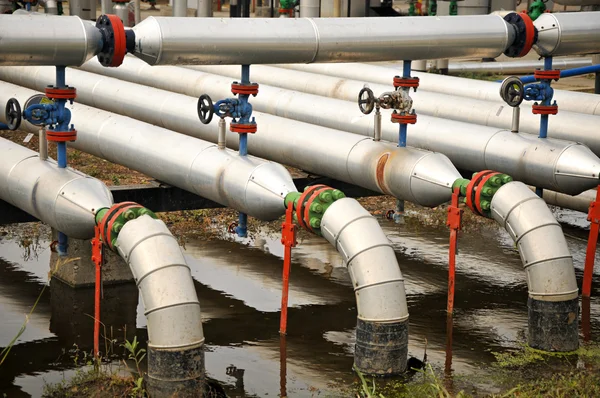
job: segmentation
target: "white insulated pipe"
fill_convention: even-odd
[[[516,60],[514,61],[490,62],[450,62],[448,68],[450,74],[467,73],[489,73],[506,75],[515,74],[532,74],[535,69],[544,69],[544,60]],[[590,57],[572,57],[570,58],[554,58],[552,68],[561,70],[589,66],[593,65]]]
[[[316,18],[320,17],[320,0],[304,0],[300,2],[300,18]]]
[[[496,82],[485,81],[433,74],[414,72],[414,76],[419,78],[419,94],[421,90],[446,94],[454,96],[472,98],[504,104],[499,95],[500,84]],[[279,65],[284,68],[313,73],[317,73],[340,78],[357,80],[363,82],[381,84],[389,87],[395,76],[401,75],[401,65],[393,66],[383,66],[353,63],[344,64],[310,65]],[[554,90],[554,99],[559,103],[559,112],[566,111],[581,113],[600,115],[600,95],[562,90]],[[525,102],[520,106],[529,113],[531,108],[531,103]],[[600,149],[600,142],[593,145],[588,142],[589,147]],[[419,103],[413,104],[418,111]],[[549,124],[552,125],[552,116]],[[587,141],[591,141],[590,136]]]
[[[539,55],[543,57],[552,56],[586,54],[595,54],[600,53],[600,12],[589,12],[565,13],[543,13],[533,22],[538,31],[538,38],[533,47]]]
[[[282,108],[286,102],[284,93],[292,96],[296,102],[300,101],[301,94],[282,91],[275,97],[275,88],[263,85],[265,84],[322,96],[350,101],[355,104],[360,90],[365,86],[365,81],[299,71],[294,69],[285,69],[264,65],[256,65],[251,68],[251,79],[261,84],[261,98],[257,97],[253,101],[257,109],[281,115],[282,109],[276,113],[272,110],[277,107]],[[410,93],[414,107],[419,115],[427,115],[440,118],[505,129],[512,128],[513,115],[512,108],[503,103],[485,101],[452,95],[420,90]],[[595,153],[600,154],[600,138],[597,133],[600,117],[565,111],[561,107],[560,112],[549,120],[548,135],[553,138],[576,141],[588,145]],[[521,112],[520,123],[520,132],[539,135],[540,117],[528,111]],[[189,66],[190,69],[232,77],[239,75],[239,68],[232,66]],[[386,84],[368,83],[376,97],[385,92],[393,91],[392,79]],[[285,115],[295,112],[302,112],[304,108],[299,109],[290,102],[291,111],[285,106]],[[259,104],[264,97],[269,97],[269,110],[261,109]],[[318,70],[327,68],[332,65],[309,65]],[[356,122],[351,116],[338,111],[341,117],[351,118],[353,126]],[[191,92],[196,89],[195,85],[189,85],[186,91]],[[193,75],[186,73],[182,77],[195,80]],[[361,115],[355,105],[354,116]],[[93,63],[89,62],[84,68]],[[94,71],[100,70],[97,66]]]
[[[369,138],[255,112],[259,132],[249,137],[248,149],[251,154],[356,185],[425,206],[436,206],[449,200],[453,182],[461,176],[445,155],[411,148],[398,148],[393,144],[373,141]],[[198,119],[196,98],[173,93],[86,72],[68,69],[67,82],[78,89],[78,100],[89,105],[115,112],[181,133],[213,142],[218,142],[218,117],[209,125],[202,125]],[[0,77],[41,91],[54,74],[52,67],[34,67],[25,69],[15,68],[0,68],[3,73]],[[238,134],[227,132],[227,143],[229,147],[238,148]],[[177,75],[170,75],[175,81],[179,80]]]
[[[176,396],[193,396],[203,389],[205,368],[204,359],[204,339],[201,310],[190,269],[177,241],[162,221],[144,215],[136,219],[126,222],[117,237],[117,251],[130,267],[144,304],[148,333],[148,389],[153,396],[166,396],[176,392]]]
[[[356,297],[358,315],[355,354],[355,363],[359,370],[374,375],[399,374],[405,370],[408,347],[408,310],[403,276],[397,264],[396,256],[391,243],[380,227],[379,222],[354,199],[344,198],[335,202],[326,210],[321,223],[322,236],[333,245],[341,255],[351,277]],[[382,336],[385,340],[385,344],[381,344]]]
[[[113,204],[112,194],[102,182],[70,168],[58,168],[56,162],[40,160],[38,153],[0,137],[0,198],[14,206],[19,208],[70,237],[80,239],[89,239],[94,236],[95,216],[96,212],[102,208],[109,207]],[[37,132],[39,128],[33,128],[31,132]]]
[[[172,16],[175,17],[187,17],[187,0],[172,0]]]
[[[491,213],[493,218],[506,229],[518,248],[527,276],[529,296],[528,304],[529,312],[528,342],[531,347],[548,351],[575,351],[578,347],[578,288],[571,255],[561,228],[544,201],[523,184],[518,182],[511,182],[501,187],[493,197],[491,204]]]
[[[168,130],[132,119],[76,103],[72,110],[72,121],[78,132],[77,141],[68,144],[75,148],[152,176],[160,180],[240,211],[262,220],[272,220],[281,216],[285,210],[284,199],[287,193],[296,191],[292,179],[283,166],[250,156],[242,157],[229,150],[219,150],[217,145],[190,137],[183,136]],[[0,103],[4,103],[11,97],[16,97],[21,104],[37,92],[7,83],[0,82]],[[38,128],[27,123],[23,123],[22,128],[35,133]]]
[[[420,115],[418,123],[410,126],[407,145],[446,154],[458,168],[474,171],[489,169],[500,171],[526,183],[547,189],[572,194],[576,194],[599,185],[600,160],[589,149],[582,145],[553,139],[540,140],[530,135],[516,134],[509,131]],[[351,102],[332,99],[261,85],[259,95],[250,100],[255,109],[288,118],[329,128],[336,128],[362,135],[373,136],[374,121],[371,116],[361,117],[357,105]],[[84,69],[141,83],[196,95],[207,93],[216,99],[229,96],[229,81],[214,75],[198,72],[192,72],[173,67],[152,68],[128,57],[120,68],[106,70],[93,61],[85,65]],[[0,77],[23,84],[31,85],[31,81],[37,73],[30,69],[16,70],[9,77],[5,71],[9,68],[0,68]],[[382,125],[382,139],[389,141],[397,141],[398,125],[387,122]],[[106,89],[107,83],[100,83],[98,78],[89,77],[80,81],[84,84],[93,84],[96,90]],[[113,106],[115,112],[121,112],[131,105],[117,103],[112,100],[105,106]],[[134,93],[138,88],[121,84],[121,91]],[[155,124],[168,118],[156,116],[152,119],[143,119]],[[274,155],[270,153],[259,156],[269,158]],[[291,122],[281,127],[287,131]],[[166,101],[168,94],[164,93],[161,97]],[[396,197],[409,199],[394,193]],[[36,86],[41,87],[41,78]],[[389,112],[384,110],[384,114],[389,117]]]
[[[370,18],[261,19],[237,18],[232,19],[212,18],[200,21],[183,18],[149,17],[132,29],[135,34],[135,47],[133,54],[151,65],[182,64],[244,64],[379,61],[405,59],[426,59],[462,57],[496,58],[515,42],[515,28],[501,17],[494,15],[480,16],[415,17],[395,18],[376,17]]]
[[[102,48],[102,35],[93,23],[85,21],[76,16],[60,16],[52,15],[41,17],[31,14],[20,14],[16,15],[0,15],[0,65],[80,65],[95,56]],[[45,33],[33,40],[31,34],[34,30]]]

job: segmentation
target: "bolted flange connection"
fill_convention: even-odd
[[[100,209],[96,214],[96,223],[100,230],[100,235],[104,244],[114,251],[117,249],[117,243],[118,234],[126,223],[144,215],[148,215],[157,220],[157,216],[150,210],[134,202],[121,202],[123,203],[114,204],[112,207]]]
[[[500,187],[513,181],[512,177],[506,174],[495,172],[491,170],[486,170],[473,174],[472,180],[460,179],[454,181],[453,188],[459,188],[461,196],[465,197],[464,201],[471,210],[476,214],[484,217],[491,218],[491,204],[494,194],[498,191]]]
[[[303,193],[296,192],[292,192],[287,195],[285,199],[286,206],[293,202],[294,210],[293,218],[296,223],[307,230],[319,236],[322,236],[321,229],[321,221],[326,210],[336,201],[345,197],[345,195],[342,191],[323,185],[315,185],[306,187]]]

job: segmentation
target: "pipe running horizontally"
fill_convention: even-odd
[[[411,127],[412,134],[408,134],[408,145],[445,154],[460,169],[473,171],[491,169],[506,173],[526,183],[569,194],[578,194],[599,184],[600,159],[583,145],[553,139],[542,141],[531,135],[515,134],[510,131],[420,115],[419,122]],[[352,133],[373,136],[374,118],[360,116],[358,106],[354,103],[261,85],[259,96],[252,100],[253,107],[258,110],[280,116],[331,128],[338,128]],[[225,79],[207,73],[183,71],[179,68],[163,67],[156,70],[139,62],[130,62],[129,57],[120,68],[107,70],[92,62],[85,65],[85,69],[145,84],[196,95],[202,92],[218,96],[225,95],[228,88]],[[328,89],[349,92],[337,79],[315,76],[314,83],[324,95]],[[382,125],[382,139],[397,142],[398,132],[396,124],[388,122]],[[269,74],[283,81],[287,70],[269,67],[255,66],[260,71],[266,70],[260,77]],[[302,81],[291,70],[289,81]],[[386,86],[376,86],[378,95],[384,91]],[[224,73],[233,72],[232,68],[223,67]],[[4,75],[3,68],[0,68],[0,78]],[[389,111],[381,111],[389,117]],[[536,120],[536,130],[540,120]],[[177,76],[178,80],[168,76]],[[215,67],[199,67],[211,69]]]
[[[507,110],[508,106],[500,99],[499,92],[500,85],[495,82],[484,81],[424,73],[414,73],[420,80],[419,92],[413,97],[431,97],[433,92],[445,94],[445,97],[433,96],[434,102],[423,103],[423,108],[430,109],[440,115],[454,119],[480,121],[487,124],[503,123],[503,118],[510,119],[505,114],[511,114]],[[595,133],[591,133],[597,123],[597,118],[589,115],[578,115],[578,113],[586,113],[600,117],[600,96],[592,94],[572,92],[563,90],[555,90],[555,98],[559,104],[560,112],[550,123],[551,135],[555,138],[575,141],[585,144],[595,153],[600,155],[600,139]],[[325,65],[281,65],[282,67],[305,72],[322,74],[338,78],[350,79],[373,84],[389,85],[393,78],[399,74],[401,64],[385,67],[366,64],[329,64]],[[525,132],[530,132],[533,128],[535,118],[530,115],[531,104],[523,102],[521,106]],[[470,98],[493,102],[498,116],[494,114],[494,106],[490,103],[472,102]],[[469,106],[474,106],[483,113],[470,111]],[[419,110],[420,99],[414,102],[415,109]],[[451,102],[439,101],[451,98]],[[568,111],[564,117],[559,115]],[[421,89],[429,92],[424,94]],[[582,128],[578,129],[580,123]]]
[[[547,351],[575,351],[578,347],[578,288],[572,259],[561,227],[544,201],[523,184],[518,182],[511,182],[501,187],[494,195],[491,204],[491,211],[493,219],[506,229],[516,245],[526,272],[529,293],[528,304],[528,343],[531,347]]]
[[[394,144],[372,141],[372,139],[253,111],[260,131],[249,138],[248,149],[250,154],[387,194],[425,206],[436,206],[449,200],[452,190],[452,184],[461,176],[448,158],[441,154],[410,148],[397,148]],[[196,98],[152,88],[82,71],[68,70],[68,79],[78,90],[78,101],[132,117],[188,135],[214,142],[218,140],[218,117],[208,125],[201,124],[198,119]],[[53,69],[46,67],[28,67],[25,74],[16,68],[0,68],[3,73],[0,78],[41,90],[46,84]],[[230,148],[238,148],[238,134],[227,132],[227,143]],[[73,110],[73,118],[80,111]],[[163,68],[150,68],[158,71]],[[231,85],[229,80],[224,87]]]
[[[424,91],[441,93],[453,96],[471,98],[504,104],[499,95],[500,84],[495,82],[471,79],[427,73],[413,72],[414,76],[419,77],[419,92]],[[389,85],[393,78],[398,75],[402,67],[401,63],[395,64],[384,64],[380,65],[359,63],[344,63],[346,64],[308,65],[293,64],[277,66],[312,73],[317,73],[335,77],[385,85]],[[600,115],[600,95],[555,89],[553,99],[560,103],[560,112],[566,111],[596,115]],[[521,107],[525,109],[530,109],[532,105],[528,102],[522,102]]]
[[[514,74],[528,74],[537,69],[543,69],[544,65],[544,60],[520,60],[518,61],[486,62],[450,62],[448,68],[450,74],[469,73],[490,73],[507,75]],[[553,58],[553,68],[561,70],[589,66],[593,65],[591,57],[572,57],[570,58]]]
[[[216,202],[243,212],[262,220],[273,220],[285,213],[284,199],[287,194],[296,190],[290,175],[283,166],[250,156],[241,158],[232,150],[219,150],[215,144],[178,134],[168,130],[132,119],[79,104],[72,109],[72,121],[77,127],[78,133],[76,141],[68,144],[72,147],[154,177],[159,180],[197,194]],[[21,104],[38,92],[0,81],[0,103],[4,103],[11,97],[17,98]],[[24,122],[21,128],[37,132],[37,127]]]
[[[118,252],[131,268],[142,296],[148,323],[149,346],[148,353],[148,375],[152,394],[158,396],[172,396],[161,391],[177,392],[190,386],[202,385],[204,377],[203,335],[200,308],[191,274],[177,242],[162,221],[143,216],[125,223],[118,236]],[[0,137],[0,199],[17,207],[73,238],[88,239],[93,238],[97,213],[113,205],[112,194],[102,182],[70,168],[59,168],[53,160],[40,160],[38,153]]]
[[[261,214],[265,220],[283,215],[285,195],[296,191],[289,175],[268,174],[270,163],[260,163],[250,178],[244,169],[247,165],[239,163],[238,159],[249,165],[257,163],[258,159],[229,155],[230,151],[218,149],[216,145],[208,145],[199,140],[131,119],[77,104],[72,118],[78,127],[78,138],[73,147],[125,166],[135,165],[143,172],[174,185],[187,177],[191,182],[180,187],[217,201],[213,189],[255,201],[263,200],[250,214]],[[384,260],[379,253],[381,244],[391,247],[376,220],[353,199],[342,199],[329,206],[323,216],[323,223],[330,226],[331,236],[322,233],[336,248],[352,269],[350,275],[354,287],[359,286],[356,295],[360,326],[362,321],[366,321],[367,333],[357,337],[358,350],[355,357],[360,370],[370,374],[388,374],[401,372],[406,368],[407,312],[402,278],[396,258],[388,254]],[[131,252],[148,235],[148,247],[160,247],[166,243],[152,240],[152,233],[124,238],[122,234],[130,231],[128,222],[118,235],[117,247],[127,260],[143,264],[147,258],[153,258],[159,268],[167,262],[153,251],[140,250],[135,256]],[[36,92],[6,83],[0,83],[0,101],[8,99],[4,95],[24,101]],[[354,230],[357,225],[362,232],[368,230],[371,240],[345,242],[345,230]],[[393,334],[393,340],[387,348],[374,343],[383,330]],[[163,319],[153,323],[165,325],[159,341],[169,338],[165,331],[177,320],[175,313],[171,321]],[[156,380],[172,380],[176,387],[176,370],[164,369],[163,376],[155,376]],[[223,172],[218,170],[218,152],[228,156],[229,167]],[[194,342],[190,341],[184,354],[200,358]],[[176,360],[177,355],[166,352],[155,353],[158,359]],[[148,231],[160,230],[163,226],[149,227],[145,221],[138,229]],[[209,147],[188,157],[186,153],[198,148],[198,143]],[[22,128],[34,132],[38,128],[23,122]],[[145,269],[134,272],[139,284]],[[171,264],[185,265],[180,260],[171,258]],[[369,280],[378,281],[377,286],[365,286]],[[146,166],[142,168],[134,159],[143,159]],[[361,296],[361,288],[372,293]],[[173,149],[162,148],[162,153],[156,149],[162,145]],[[166,239],[161,231],[156,239]],[[151,345],[162,345],[151,338]],[[403,289],[389,289],[390,284]],[[197,372],[194,381],[202,376]],[[222,179],[226,181],[213,188]],[[248,186],[246,194],[241,189]],[[372,269],[373,264],[377,264],[377,270]],[[149,278],[147,285],[154,283]],[[373,297],[380,297],[377,303]],[[392,313],[392,318],[384,318]]]

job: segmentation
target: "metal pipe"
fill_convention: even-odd
[[[506,104],[500,100],[498,83],[423,73],[412,73],[420,79],[419,91],[410,95],[419,105],[419,113],[455,120],[459,120],[503,128],[507,128],[511,125],[512,115]],[[273,67],[263,66],[254,68],[253,77],[258,82],[266,82],[265,71],[268,67],[271,74],[270,83],[277,79],[277,84],[288,88],[299,89],[318,94],[355,101],[357,94],[366,81],[376,93],[383,89],[388,90],[394,76],[398,75],[398,69],[364,64],[329,64],[325,65],[283,65],[287,69],[305,71],[304,76],[292,73],[276,72]],[[560,113],[554,116],[549,127],[549,137],[580,142],[590,147],[594,153],[600,155],[600,137],[596,134],[600,113],[600,97],[591,94],[554,90],[554,98],[560,105]],[[539,130],[539,118],[530,112],[531,104],[524,102],[521,106],[527,110],[521,114],[520,131],[537,135]],[[193,69],[209,70],[209,66],[198,66]],[[228,66],[217,73],[229,74]],[[473,96],[486,102],[465,98]],[[330,78],[314,75],[321,72]],[[580,110],[593,115],[580,114]],[[306,72],[312,72],[307,78]],[[321,94],[327,90],[328,94]]]
[[[538,33],[538,37],[536,42],[533,47],[541,57],[568,55],[600,53],[600,14],[599,12],[580,12],[576,13],[544,13],[534,21],[534,25],[537,29]]]
[[[380,108],[381,107],[377,106],[376,111],[374,115],[375,120],[374,121],[374,141],[381,141],[381,137],[382,135],[381,131],[382,127],[382,120],[381,115]]]
[[[403,59],[427,59],[457,57],[497,57],[515,42],[515,28],[498,15],[485,16],[389,18],[379,17],[368,18],[268,19],[222,19],[212,18],[201,21],[164,17],[149,17],[133,29],[136,38],[133,54],[150,64],[240,64],[375,61]],[[384,37],[386,45],[381,44]]]
[[[47,0],[43,2],[43,4],[45,13],[49,15],[58,15],[58,8],[57,1],[55,0]]]
[[[120,1],[118,2],[113,2],[112,14],[116,15],[120,18],[123,23],[124,27],[131,27],[129,16],[130,9],[129,8],[129,2],[126,2]]]
[[[300,18],[316,18],[320,17],[320,0],[302,0],[300,3]]]
[[[218,138],[217,142],[219,150],[220,149],[226,149],[226,123],[224,119],[220,117],[218,124],[219,129],[218,134]]]
[[[212,17],[213,13],[212,0],[197,0],[198,2],[197,6],[196,17]]]
[[[104,15],[111,14],[112,12],[112,0],[100,0],[101,4],[101,14]]]
[[[499,188],[492,200],[491,207],[492,216],[500,225],[506,229],[518,248],[527,276],[529,294],[528,343],[531,347],[547,351],[575,351],[578,347],[578,289],[571,255],[561,228],[544,201],[536,196],[527,186],[518,182],[512,182]]]
[[[43,127],[39,129],[38,137],[39,155],[40,160],[47,160],[48,158],[48,145],[47,140],[46,131],[45,127]]]
[[[563,78],[582,75],[594,73],[600,73],[600,65],[590,65],[586,66],[572,69],[561,70],[560,77]],[[534,75],[521,76],[520,79],[523,83],[531,83],[536,81]]]
[[[141,0],[134,0],[134,24],[136,25],[140,23],[142,19],[141,18]]]
[[[326,210],[321,223],[321,229],[324,238],[338,250],[351,276],[356,297],[358,315],[355,354],[355,364],[361,371],[371,374],[399,374],[405,370],[408,345],[408,311],[403,277],[397,262],[393,247],[379,225],[378,221],[355,200],[350,198],[344,198],[335,202]],[[385,338],[385,344],[381,344],[381,338]]]
[[[365,134],[368,138],[253,111],[261,132],[252,136],[252,144],[248,149],[251,154],[315,173],[381,192],[425,206],[436,206],[449,200],[453,182],[461,176],[445,155],[409,148],[398,148],[389,143],[372,141],[373,124],[365,126]],[[75,70],[69,70],[69,79],[78,89],[78,101],[116,112],[120,112],[147,122],[189,135],[216,142],[218,135],[218,120],[206,126],[199,123],[197,113],[197,98],[178,94]],[[123,67],[106,69],[93,62],[89,66],[97,65],[100,71],[128,75],[135,75],[164,85],[169,88],[190,86],[190,82],[173,73],[186,73],[185,69],[173,67],[153,68],[134,59],[132,63],[141,64],[144,68]],[[48,67],[27,69],[27,77],[14,68],[0,70],[17,72],[10,77],[16,82],[40,89],[45,85]],[[200,79],[196,80],[194,86],[199,93],[208,92],[216,98],[229,96],[230,79],[222,78],[217,91]],[[235,149],[238,144],[237,134],[228,133],[228,146]],[[262,93],[253,99],[253,104],[263,98]],[[129,65],[132,58],[127,56],[124,65]]]
[[[575,194],[597,186],[599,181],[600,159],[585,146],[555,139],[542,142],[530,134],[514,134],[506,130],[443,119],[420,114],[418,122],[410,128],[415,132],[407,138],[407,145],[446,154],[459,169],[474,170],[492,169],[506,173],[523,182],[560,192]],[[358,134],[372,136],[373,122],[370,117],[357,117],[359,110],[355,103],[279,89],[262,84],[260,95],[252,100],[255,109],[325,127],[336,128]],[[197,94],[202,91],[222,96],[227,89],[225,80],[209,74],[180,72],[173,70],[148,71],[151,67],[138,68],[134,74],[125,72],[130,68],[128,60],[119,68],[103,72],[129,81],[133,74],[140,77],[132,79],[147,85],[156,85],[173,90]],[[322,91],[351,92],[348,80],[339,85],[340,79],[327,80],[316,76],[312,83]],[[385,123],[382,127],[382,139],[396,143],[398,135],[397,129],[393,123]],[[283,80],[287,72],[273,68],[253,66],[259,82],[267,69],[270,76],[277,76]],[[287,74],[287,80],[302,84],[295,74]],[[386,86],[370,85],[377,92],[386,91]],[[512,124],[512,113],[507,110],[507,128]],[[534,117],[536,134],[539,126],[539,119]],[[416,92],[413,99],[420,98],[421,92]],[[98,67],[94,67],[94,71],[104,71]],[[5,73],[0,68],[0,79]],[[91,70],[89,62],[84,68]],[[358,91],[353,92],[355,102]],[[29,73],[19,73],[24,78]],[[353,87],[363,87],[356,82]],[[193,68],[209,69],[205,66]],[[169,75],[178,77],[169,79]],[[188,84],[191,80],[197,84]],[[229,71],[225,66],[222,71]],[[178,84],[176,80],[184,81]]]
[[[148,389],[153,396],[192,396],[201,391],[204,383],[204,338],[200,306],[189,267],[177,242],[163,222],[145,215],[125,223],[118,235],[117,251],[130,267],[144,303],[148,328]]]
[[[76,239],[89,239],[94,236],[95,214],[99,209],[112,206],[112,195],[106,186],[100,181],[69,168],[58,168],[56,162],[40,160],[38,153],[0,137],[0,199],[5,201],[21,209],[54,228]],[[37,127],[32,127],[29,131],[37,131]]]
[[[450,62],[448,68],[450,74],[469,73],[480,73],[501,74],[505,75],[530,73],[534,70],[543,68],[543,61],[533,60],[514,60],[516,61],[498,62]],[[572,68],[578,68],[592,65],[592,60],[588,57],[571,57],[573,58],[554,59],[554,68],[562,70]]]
[[[572,196],[547,190],[543,190],[543,198],[545,202],[551,205],[574,210],[588,214],[590,203],[594,201],[596,197],[596,190],[588,190],[576,196]]]
[[[75,148],[152,176],[160,180],[248,214],[262,220],[274,220],[285,212],[284,199],[287,193],[296,191],[292,179],[283,166],[249,156],[244,158],[238,156],[236,152],[220,150],[216,145],[197,139],[180,135],[173,132],[132,119],[96,109],[77,103],[77,111],[73,113],[73,122],[77,125],[78,135],[77,140],[70,145]],[[4,103],[11,97],[17,98],[21,104],[37,92],[7,83],[0,82],[0,103]],[[36,127],[24,122],[21,129],[36,131]],[[213,131],[213,140],[216,140],[217,131]],[[74,71],[70,71],[70,77],[75,75]]]
[[[187,17],[187,0],[173,0],[172,16],[175,17]]]
[[[77,16],[83,20],[94,21],[96,20],[96,4],[97,0],[69,0],[69,15],[73,16]]]

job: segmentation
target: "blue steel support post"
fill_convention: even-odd
[[[549,120],[549,114],[541,114],[540,117],[540,123],[539,138],[545,139],[547,136]],[[544,60],[544,70],[552,70],[552,57],[546,57]],[[552,97],[547,97],[542,101],[542,105],[546,106],[550,106],[551,104]],[[536,195],[543,199],[543,189],[539,187],[536,187],[535,190]],[[550,86],[552,80],[546,79],[541,81],[549,86]]]
[[[238,218],[238,227],[235,229],[239,237],[247,237],[247,214],[240,211]],[[247,156],[248,152],[247,143],[248,138],[246,133],[239,133],[239,156]],[[250,84],[250,65],[241,65],[241,82],[244,86],[244,84]],[[243,108],[248,102],[249,95],[243,94],[239,95],[240,102]],[[248,123],[249,121],[244,120],[240,122]]]
[[[59,168],[66,168],[67,164],[67,146],[66,142],[57,142],[57,162]],[[67,254],[68,244],[68,238],[64,233],[59,231],[58,234],[58,240],[57,251],[60,256],[64,256]],[[66,87],[66,80],[65,76],[66,70],[66,66],[56,66],[56,87],[61,88]],[[65,111],[66,99],[58,99],[57,102],[58,110],[58,114],[62,116]],[[57,127],[56,130],[61,131],[67,131],[70,118],[68,118],[65,123],[63,118],[59,116],[62,121]]]
[[[400,123],[399,128],[399,147],[406,147],[407,137],[407,123]],[[402,78],[411,78],[411,68],[412,60],[405,60],[403,63],[403,73]],[[408,88],[401,88],[406,91],[411,90]]]

